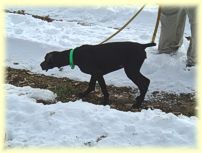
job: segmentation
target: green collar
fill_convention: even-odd
[[[75,66],[73,62],[73,55],[74,49],[71,49],[70,51],[69,58],[69,62],[71,69],[74,69]]]

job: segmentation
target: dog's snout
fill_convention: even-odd
[[[43,71],[44,70],[46,69],[46,65],[45,62],[42,62],[40,65]]]

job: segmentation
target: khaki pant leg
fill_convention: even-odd
[[[188,8],[186,10],[189,20],[191,31],[191,38],[189,46],[187,53],[187,64],[190,65],[195,65],[196,61],[196,31],[195,33],[196,27],[196,8],[192,7]]]
[[[161,29],[159,42],[158,49],[160,53],[169,53],[177,50],[181,45],[183,41],[183,36],[186,18],[186,14],[185,9],[177,7],[162,7],[161,18],[160,17],[161,25]]]

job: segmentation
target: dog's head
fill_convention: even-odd
[[[54,54],[56,53],[52,52],[47,54],[46,55],[44,59],[44,60],[40,65],[42,69],[43,70],[49,71],[47,70],[51,69],[55,67],[54,60]]]
[[[45,57],[43,62],[40,65],[43,71],[44,70],[48,71],[50,69],[57,67],[59,68],[63,66],[68,65],[67,61],[68,57],[67,56],[69,55],[65,55],[61,52],[53,51],[54,52],[47,53]]]

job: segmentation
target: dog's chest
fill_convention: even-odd
[[[80,68],[81,72],[88,74],[92,74],[95,73],[95,68],[93,68],[90,66],[86,64],[82,64],[84,65],[77,66]]]

